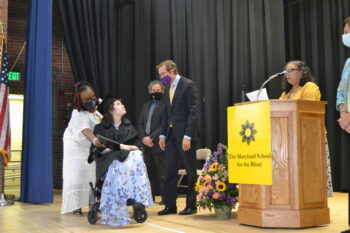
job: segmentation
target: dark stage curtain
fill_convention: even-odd
[[[341,43],[342,21],[350,13],[349,1],[341,0],[260,0],[136,0],[134,4],[121,6],[120,1],[108,0],[59,0],[59,7],[67,46],[76,81],[88,80],[95,86],[98,94],[102,96],[109,92],[124,99],[129,117],[134,123],[137,118],[142,104],[148,99],[146,86],[150,81],[158,78],[155,67],[160,61],[171,58],[177,63],[180,74],[194,80],[198,85],[202,100],[200,125],[201,135],[201,145],[214,149],[218,142],[227,143],[227,130],[226,107],[240,101],[240,90],[243,84],[248,92],[257,89],[268,76],[283,70],[286,60],[302,59],[312,68],[322,92],[322,99],[328,101],[326,120],[333,168],[333,178],[336,189],[346,189],[346,144],[350,137],[341,132],[336,121],[338,115],[334,108],[336,91],[345,59],[350,54]],[[280,80],[274,80],[268,86],[269,98],[278,98],[281,92]]]
[[[24,94],[23,141],[22,170],[21,194],[20,201],[36,203],[49,203],[53,202],[52,154],[52,51],[52,1],[31,0],[29,3],[26,61],[25,90]]]
[[[89,81],[95,88],[98,94],[110,91],[116,94],[116,87],[118,86],[117,71],[117,48],[118,44],[117,37],[117,17],[118,1],[111,0],[57,0],[63,25],[64,37],[69,54],[70,61],[76,82],[83,80]]]
[[[348,170],[349,159],[349,149],[350,135],[343,132],[336,120],[340,117],[335,108],[337,87],[340,80],[341,74],[346,58],[350,57],[350,49],[345,47],[342,43],[343,26],[343,22],[346,17],[350,16],[350,1],[340,0],[306,0],[308,1],[285,0],[285,16],[286,60],[303,60],[309,65],[321,90],[322,100],[327,101],[326,116],[327,137],[329,142],[332,168],[332,177],[335,190],[347,190],[349,182]]]
[[[137,1],[132,5],[119,6],[112,0],[91,1],[83,0],[59,0],[59,7],[67,46],[76,80],[87,80],[94,84],[98,93],[102,96],[109,91],[124,99],[128,112],[128,117],[135,122],[143,104],[147,99],[147,84],[157,77],[155,66],[163,60],[172,59],[176,61],[180,74],[194,80],[198,85],[202,97],[201,132],[201,145],[213,148],[220,142],[227,143],[226,116],[226,107],[240,101],[240,90],[242,85],[246,86],[247,91],[256,90],[268,76],[283,69],[285,61],[283,23],[283,2],[277,0],[251,1],[243,0],[238,1],[224,0],[147,0]],[[280,92],[280,82],[274,82],[270,97],[276,98]]]

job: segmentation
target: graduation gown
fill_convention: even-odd
[[[121,144],[129,145],[133,145],[137,146],[142,151],[142,143],[138,140],[137,131],[131,123],[129,119],[123,118],[121,124],[119,125],[118,130],[110,123],[105,121],[101,123],[96,125],[94,129],[94,134],[103,136],[110,139],[118,142]],[[107,172],[109,166],[114,160],[118,160],[122,162],[126,159],[130,151],[122,150],[113,150],[106,153],[102,153],[106,148],[97,148],[92,146],[90,155],[89,162],[96,161],[96,181]]]

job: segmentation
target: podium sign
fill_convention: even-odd
[[[272,169],[271,146],[270,110],[270,102],[264,101],[250,104],[230,107],[227,108],[228,130],[228,161],[229,181],[230,183],[251,184],[272,185]]]

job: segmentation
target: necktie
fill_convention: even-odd
[[[169,91],[170,103],[171,105],[172,103],[172,102],[174,94],[174,85],[171,84]]]
[[[151,130],[151,123],[153,112],[157,103],[154,100],[151,105],[150,110],[148,115],[148,119],[147,119],[145,131],[147,135],[149,135]]]

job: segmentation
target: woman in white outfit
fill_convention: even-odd
[[[98,99],[96,98],[92,85],[86,82],[80,82],[75,85],[74,102],[74,109],[67,128],[64,133],[63,142],[64,151],[63,152],[63,183],[62,204],[61,213],[63,214],[73,212],[73,215],[82,216],[82,212],[81,208],[88,207],[89,201],[89,182],[95,182],[95,163],[88,164],[87,159],[89,155],[89,149],[92,143],[97,147],[104,147],[98,140],[93,133],[94,126],[101,121],[100,120],[97,115],[96,107],[98,103]]]

